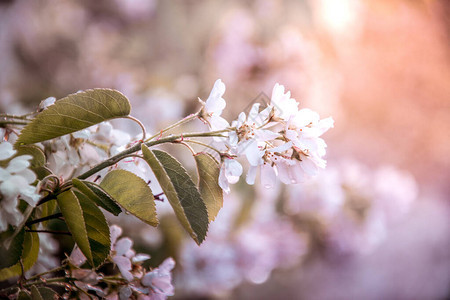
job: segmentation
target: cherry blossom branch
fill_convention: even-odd
[[[77,177],[79,179],[85,179],[98,172],[105,168],[115,164],[120,161],[123,157],[138,151],[141,149],[142,140],[138,142],[138,143],[131,147],[104,161],[82,174]],[[177,135],[172,135],[167,137],[152,141],[146,142],[144,144],[149,147],[165,143],[171,143],[176,141],[182,138],[201,137],[225,137],[220,133],[224,133],[230,131],[230,129],[224,129],[224,130],[196,133],[188,133]]]
[[[6,125],[26,125],[30,123],[27,121],[20,121],[4,120],[0,120],[0,127],[4,127]]]

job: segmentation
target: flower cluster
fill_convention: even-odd
[[[171,258],[167,258],[159,267],[149,271],[147,271],[141,266],[142,262],[151,258],[148,254],[138,254],[132,249],[133,241],[126,237],[119,238],[122,233],[122,229],[116,225],[110,226],[111,242],[111,251],[109,261],[116,265],[119,270],[115,285],[113,280],[106,281],[109,286],[105,288],[99,283],[103,281],[104,286],[105,276],[90,269],[79,268],[85,263],[86,259],[78,247],[75,247],[69,258],[70,263],[74,269],[70,271],[72,277],[77,279],[75,282],[76,288],[87,292],[95,293],[97,296],[108,299],[128,299],[133,295],[142,300],[149,299],[165,299],[169,296],[174,296],[174,288],[172,284],[172,276],[171,272],[175,265],[175,261]],[[84,294],[78,295],[82,298]]]
[[[36,179],[36,175],[29,169],[31,156],[27,155],[14,156],[17,152],[13,147],[11,143],[5,141],[0,143],[0,232],[6,231],[9,225],[18,226],[23,219],[23,214],[18,210],[19,199],[26,201],[30,206],[34,207],[39,199],[38,189],[32,185]]]
[[[326,144],[320,136],[333,126],[334,122],[332,118],[321,119],[317,113],[309,109],[299,109],[297,101],[292,98],[282,85],[276,84],[273,89],[270,102],[265,108],[261,108],[259,103],[255,103],[247,115],[243,112],[230,124],[220,116],[227,103],[222,97],[225,91],[225,86],[220,79],[215,82],[213,89],[205,102],[200,116],[210,127],[213,131],[229,129],[230,131],[225,134],[226,138],[221,140],[221,148],[226,149],[221,155],[222,162],[219,183],[225,192],[229,192],[229,185],[237,182],[243,171],[242,165],[234,158],[245,155],[250,167],[246,177],[247,184],[254,184],[258,170],[259,171],[262,185],[268,188],[274,187],[277,176],[283,183],[291,184],[303,181],[305,177],[316,175],[319,169],[326,167],[326,162],[323,158],[326,153]]]

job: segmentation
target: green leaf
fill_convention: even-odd
[[[25,235],[25,231],[23,228],[14,238],[10,243],[9,247],[6,247],[3,242],[0,245],[0,269],[7,268],[17,264],[22,254],[23,248],[23,244]],[[4,241],[8,238],[14,234],[15,230],[10,225],[9,230],[1,233],[0,236],[0,241]]]
[[[126,170],[114,170],[109,172],[102,181],[100,185],[110,196],[126,210],[146,223],[153,226],[158,226],[158,220],[156,214],[156,205],[155,205],[153,193],[147,183],[140,177]]]
[[[210,222],[215,220],[216,217],[223,205],[223,189],[219,186],[218,181],[220,170],[218,162],[210,154],[206,153],[199,153],[195,155],[195,159],[197,166],[198,175],[199,179],[199,190],[207,209]]]
[[[98,185],[94,183],[88,181],[84,181],[74,178],[72,181],[73,185],[99,206],[110,212],[116,216],[122,212],[121,208],[115,203],[113,198],[107,193]]]
[[[30,300],[32,299],[30,294],[25,290],[20,290],[18,295],[17,300]]]
[[[24,238],[22,256],[21,254],[22,263],[24,271],[28,270],[34,265],[37,260],[39,252],[39,235],[35,232],[26,232]],[[22,267],[19,262],[13,266],[5,269],[0,269],[0,281],[22,274]]]
[[[58,205],[64,217],[69,230],[74,240],[87,259],[90,265],[96,268],[103,264],[109,254],[111,245],[109,227],[103,214],[97,206],[86,196],[82,193],[77,191],[69,190],[57,196]]]
[[[16,145],[36,143],[69,134],[113,118],[124,117],[129,115],[131,108],[129,101],[123,94],[115,90],[107,89],[94,89],[72,94],[59,100],[37,115],[35,119],[23,129],[18,138]]]
[[[43,204],[38,206],[38,215],[36,216],[36,220],[38,218],[48,217],[47,216],[54,214],[57,206],[57,202],[56,199],[51,199],[53,200],[48,201]],[[45,227],[47,227],[49,220],[41,222],[41,224]]]
[[[58,299],[58,297],[57,293],[53,290],[49,288],[45,287],[37,287],[33,285],[32,287],[31,285],[31,299],[34,300],[41,300]]]
[[[177,160],[167,153],[159,150],[151,150],[142,143],[142,151],[145,159],[152,169],[160,185],[173,208],[178,219],[183,226],[195,241],[200,245],[205,238],[208,228],[208,216],[206,207],[197,188],[184,168]]]
[[[47,176],[52,174],[51,170],[46,167],[42,166],[40,167],[34,168],[33,170],[39,180],[41,180]]]

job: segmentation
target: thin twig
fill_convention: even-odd
[[[142,138],[142,140],[145,140],[146,138],[146,131],[145,127],[141,121],[136,118],[129,115],[126,117],[124,117],[134,121],[135,122],[141,127],[143,135]]]
[[[155,138],[162,135],[164,133],[183,124],[188,122],[196,118],[197,118],[201,111],[200,109],[198,112],[187,116],[181,120],[169,126],[152,136],[146,140],[144,141],[146,142],[150,141]]]
[[[56,234],[69,235],[71,236],[72,234],[70,232],[64,231],[45,230],[34,230],[28,229],[24,231],[29,232],[45,233]]]
[[[34,224],[49,220],[54,219],[58,219],[58,218],[63,216],[62,213],[57,213],[48,216],[33,220],[25,223],[25,226],[29,227]]]

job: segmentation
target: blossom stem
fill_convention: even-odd
[[[146,131],[145,127],[141,121],[136,118],[129,115],[126,117],[124,117],[134,121],[135,122],[141,127],[143,135],[142,138],[142,140],[145,140],[146,138]]]
[[[195,157],[196,153],[193,148],[184,141],[176,141],[173,143],[178,143],[183,145],[187,147]]]
[[[146,140],[144,141],[146,142],[150,141],[155,138],[172,129],[177,127],[194,119],[197,118],[200,112],[199,110],[197,113],[191,114],[187,116],[181,120],[169,126],[152,136]]]
[[[50,194],[49,194],[40,199],[36,205],[37,206],[39,206],[49,201],[56,199],[56,195],[52,193]]]
[[[220,154],[222,152],[217,149],[207,144],[194,140],[185,140],[185,142],[197,144],[211,149],[215,151]]]
[[[63,216],[62,213],[57,213],[48,216],[33,220],[25,223],[25,226],[29,227],[34,224],[49,220],[54,219],[56,219]]]
[[[45,275],[57,272],[64,269],[66,267],[64,264],[63,266],[59,266],[50,270],[44,272],[33,276],[27,279],[27,282],[37,279]]]

